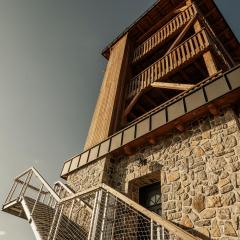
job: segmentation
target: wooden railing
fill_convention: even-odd
[[[193,4],[186,9],[175,17],[149,38],[139,46],[136,48],[134,52],[133,63],[137,61],[143,57],[144,55],[148,53],[157,46],[162,43],[170,36],[176,31],[182,27],[197,14],[197,10]]]
[[[185,41],[166,55],[150,66],[143,71],[132,79],[130,81],[128,91],[128,97],[132,97],[145,88],[151,85],[151,83],[155,82],[159,80],[180,66],[198,55],[202,52],[206,50],[210,44],[210,42],[205,29],[203,29]]]

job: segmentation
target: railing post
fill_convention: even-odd
[[[11,201],[13,195],[16,189],[18,184],[16,180],[15,180],[13,185],[12,186],[10,191],[5,201],[5,204]]]
[[[28,186],[32,178],[33,172],[31,171],[29,175],[29,178],[27,182],[26,183],[25,189],[23,191],[22,195],[24,196],[26,192]]]
[[[165,230],[163,226],[162,229],[162,240],[165,240]]]
[[[74,200],[73,198],[71,206],[68,217],[67,226],[71,220],[72,216],[72,214],[75,202],[75,198]]]
[[[151,218],[150,227],[150,240],[154,240],[154,230],[153,221]]]
[[[93,209],[91,219],[89,232],[88,236],[88,240],[89,240],[91,239],[93,224],[95,216],[96,209],[98,197],[99,192],[98,191],[95,193],[95,197]]]
[[[19,194],[19,196],[24,196],[25,193],[27,189],[27,187],[31,179],[32,175],[32,171],[29,171],[26,178],[25,183],[24,181],[23,186]]]
[[[44,185],[42,184],[40,189],[36,200],[32,209],[31,214],[32,216],[33,214],[33,213],[36,207],[37,203],[41,197],[42,192]]]
[[[58,213],[58,205],[55,210],[55,212],[51,226],[48,236],[47,240],[51,240],[52,233],[54,228],[55,223]]]
[[[104,207],[103,218],[101,229],[101,231],[100,240],[104,240],[103,235],[104,237],[104,232],[105,228],[106,218],[108,205],[109,193],[107,192],[106,194]]]
[[[97,226],[97,225],[99,214],[100,207],[102,198],[103,191],[101,188],[97,193],[96,191],[95,199],[94,208],[93,210],[90,228],[89,237],[88,235],[88,240],[94,240],[96,236]]]
[[[157,240],[161,240],[161,229],[160,225],[157,225]]]
[[[64,205],[64,203],[61,207],[59,216],[56,227],[54,235],[52,240],[55,240],[57,236],[57,234],[60,224],[63,211]]]

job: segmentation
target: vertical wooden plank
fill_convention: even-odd
[[[191,51],[191,56],[195,55],[195,49],[194,48],[192,39],[190,39],[189,42],[190,47]]]
[[[184,44],[186,52],[186,58],[189,59],[191,55],[190,56],[189,44],[190,43],[186,42]]]
[[[175,20],[176,22],[177,28],[179,28],[180,24],[180,20],[179,15],[178,15]]]
[[[161,61],[161,67],[162,71],[161,76],[165,75],[165,59],[164,57]]]
[[[169,70],[170,72],[173,68],[173,64],[172,53],[170,53],[168,54],[169,58]]]
[[[173,57],[173,67],[176,68],[177,66],[177,60],[176,51],[175,49],[172,53]]]
[[[163,29],[163,39],[165,39],[167,35],[167,32],[166,25]]]
[[[192,36],[194,37],[192,38],[195,45],[195,50],[196,54],[200,51],[199,44],[197,40],[197,37],[196,36]]]
[[[166,66],[165,70],[165,74],[167,74],[169,71],[169,61],[168,57],[170,56],[166,55],[165,58],[165,65],[166,63],[165,68]]]
[[[160,79],[161,75],[161,61],[158,61],[157,65],[158,63],[157,74],[157,78]]]
[[[176,49],[177,51],[178,64],[179,66],[182,62],[182,59],[181,54],[180,47],[179,47]]]
[[[181,45],[180,48],[181,53],[182,57],[181,61],[183,64],[186,60],[186,55],[184,47],[184,45]]]

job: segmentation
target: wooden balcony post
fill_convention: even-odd
[[[206,65],[209,76],[211,76],[217,73],[217,67],[215,63],[215,61],[211,52],[209,51],[207,51],[207,52],[203,54],[203,57],[205,64]],[[194,25],[194,29],[196,33],[201,31],[202,29],[200,22],[197,20]],[[192,0],[188,0],[190,1]]]

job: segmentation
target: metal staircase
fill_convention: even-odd
[[[195,240],[200,238],[195,237],[181,228],[144,208],[127,197],[108,186],[103,184],[80,193],[75,193],[66,185],[57,181],[52,189],[36,169],[30,168],[14,180],[13,186],[3,206],[2,210],[13,215],[26,219],[30,224],[37,240],[73,240],[77,239],[86,240],[121,240],[125,239],[132,240]]]

